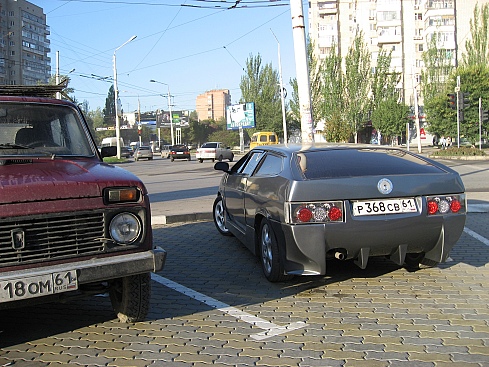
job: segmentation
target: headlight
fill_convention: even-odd
[[[125,212],[116,215],[111,221],[109,228],[110,234],[113,240],[118,243],[123,244],[129,244],[135,241],[139,236],[141,232],[141,224],[138,217],[131,213]]]

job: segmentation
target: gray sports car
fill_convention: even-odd
[[[263,271],[269,281],[283,281],[295,275],[324,275],[328,258],[340,260],[353,259],[362,270],[366,267],[369,257],[386,256],[397,264],[418,269],[421,265],[434,266],[445,261],[463,231],[466,217],[466,201],[464,185],[458,173],[437,162],[400,149],[374,146],[344,145],[315,146],[311,147],[275,145],[255,148],[249,152],[230,169],[228,162],[217,162],[214,169],[225,171],[213,207],[214,221],[219,232],[224,235],[234,235],[254,253],[260,257]]]

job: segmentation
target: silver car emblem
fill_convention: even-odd
[[[390,193],[393,189],[393,185],[391,181],[390,180],[386,178],[382,178],[378,183],[377,185],[378,191],[382,194],[386,195]]]
[[[24,230],[20,228],[16,228],[11,230],[11,234],[12,246],[13,250],[19,250],[24,249],[25,245],[25,234]]]

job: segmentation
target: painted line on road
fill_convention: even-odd
[[[478,240],[487,246],[489,246],[489,239],[486,238],[482,236],[477,233],[466,227],[464,227],[464,232],[468,234],[474,238]]]
[[[271,337],[283,334],[288,331],[300,329],[308,325],[304,322],[297,322],[289,324],[285,326],[281,326],[242,311],[227,304],[177,283],[159,275],[152,273],[151,275],[153,280],[165,286],[218,310],[224,312],[237,319],[265,330],[266,331],[251,335],[251,338],[255,340],[264,340]]]

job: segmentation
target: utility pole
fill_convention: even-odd
[[[313,145],[314,143],[313,123],[312,118],[310,87],[308,64],[307,63],[307,55],[304,20],[302,2],[301,0],[290,0],[293,35],[295,53],[296,73],[297,82],[298,86],[299,104],[301,123],[301,127],[302,145]]]

